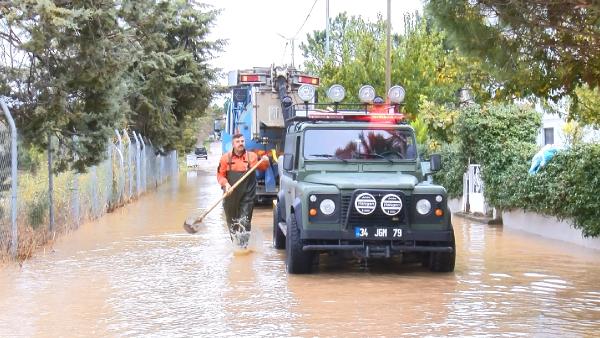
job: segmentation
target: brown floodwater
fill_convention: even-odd
[[[14,265],[0,269],[0,337],[159,336],[164,337],[216,336],[523,336],[589,337],[600,333],[600,252],[471,222],[454,218],[458,253],[455,273],[435,274],[417,265],[405,265],[395,261],[371,260],[367,267],[353,260],[323,256],[317,273],[300,276],[285,274],[284,252],[271,248],[271,211],[268,206],[256,209],[253,224],[256,252],[246,255],[234,255],[229,237],[223,226],[222,211],[220,207],[208,216],[198,234],[188,235],[180,225],[195,209],[208,205],[221,194],[214,177],[217,155],[212,155],[197,171],[185,173],[140,200],[58,239],[52,248],[38,253],[21,267]]]

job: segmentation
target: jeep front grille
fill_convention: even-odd
[[[397,215],[393,216],[389,216],[383,213],[379,207],[381,199],[385,194],[389,193],[389,191],[382,192],[375,190],[366,190],[375,197],[377,203],[377,207],[375,211],[369,215],[363,215],[357,212],[351,204],[352,202],[353,191],[348,191],[342,192],[341,199],[341,206],[340,211],[344,227],[363,226],[385,226],[404,225],[408,224],[408,216],[411,205],[411,196],[407,195],[400,191],[395,191],[402,199],[403,204],[402,211]]]

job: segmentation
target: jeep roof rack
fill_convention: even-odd
[[[310,121],[314,122],[321,121],[347,121],[366,122],[393,123],[397,124],[406,123],[404,114],[399,113],[400,104],[352,104],[346,103],[344,104],[297,104],[292,107],[294,114],[292,118],[286,119],[286,124],[294,122],[303,122]]]

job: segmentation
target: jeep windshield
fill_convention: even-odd
[[[389,129],[308,129],[305,131],[303,156],[306,160],[326,160],[335,161],[360,160],[378,161],[413,160],[416,158],[416,147],[414,137],[412,131]]]

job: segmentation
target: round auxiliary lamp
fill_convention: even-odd
[[[328,89],[327,94],[328,98],[332,101],[337,104],[341,102],[345,97],[345,91],[344,87],[338,84],[334,84]]]
[[[359,90],[358,96],[359,96],[360,101],[366,104],[371,103],[372,103],[376,95],[375,93],[375,89],[370,85],[363,85]]]
[[[397,104],[401,104],[404,100],[405,96],[405,91],[403,87],[398,85],[396,85],[389,88],[388,93],[388,99],[389,99],[391,103]]]

